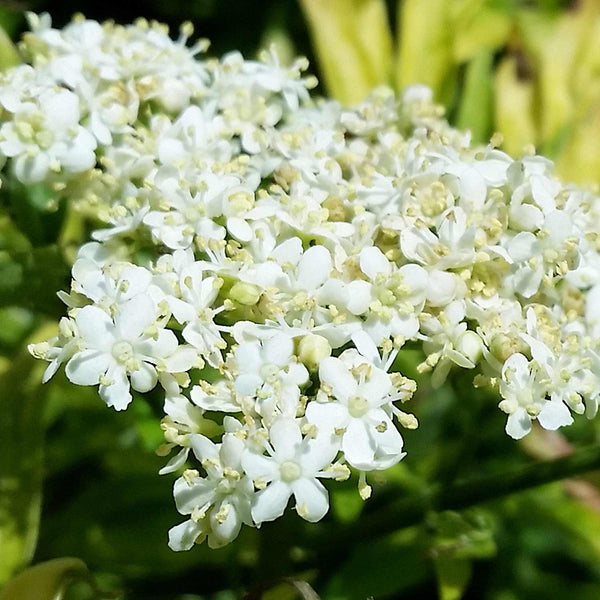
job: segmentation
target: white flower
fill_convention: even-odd
[[[178,511],[183,514],[191,514],[191,519],[169,530],[169,546],[174,550],[189,550],[195,542],[203,541],[199,537],[207,537],[210,548],[218,548],[231,542],[238,534],[243,523],[251,524],[250,505],[254,490],[252,482],[242,471],[241,462],[246,443],[234,434],[230,433],[224,436],[221,444],[215,444],[204,436],[196,434],[190,436],[190,444],[196,457],[206,472],[206,478],[186,473],[174,483],[174,496]]]
[[[322,383],[329,386],[333,400],[325,403],[312,402],[307,406],[306,415],[309,421],[317,426],[318,431],[341,437],[341,448],[348,463],[361,470],[385,469],[394,464],[403,458],[403,439],[390,418],[394,389],[389,375],[380,369],[369,364],[359,356],[355,356],[346,363],[339,359],[331,357],[323,360],[319,368],[319,377]]]
[[[295,417],[300,394],[300,387],[308,381],[309,375],[305,366],[297,360],[294,354],[294,344],[292,338],[282,332],[262,342],[242,342],[235,350],[232,357],[237,373],[234,384],[236,392],[243,396],[251,396],[257,399],[257,411],[266,418],[275,413],[275,401],[279,406],[279,411],[291,417]]]
[[[96,142],[92,135],[79,124],[80,115],[78,98],[75,94],[65,89],[59,90],[48,89],[42,93],[33,101],[21,104],[11,120],[4,123],[0,129],[0,151],[3,155],[14,159],[14,167],[17,178],[22,182],[28,184],[43,181],[50,172],[79,173],[93,167],[96,161],[95,153]]]
[[[531,429],[531,420],[536,417],[538,421],[545,429],[555,430],[561,426],[572,424],[573,420],[567,407],[559,400],[546,400],[546,387],[539,381],[536,370],[532,369],[527,358],[519,353],[511,355],[504,365],[502,371],[502,380],[500,384],[500,391],[503,399],[499,406],[505,412],[509,414],[506,426],[506,432],[515,439],[522,439]]]
[[[413,338],[418,331],[419,327],[417,316],[424,305],[428,281],[427,272],[420,265],[412,264],[404,265],[398,269],[394,267],[377,247],[369,247],[363,249],[360,254],[360,266],[362,271],[369,279],[371,283],[371,298],[369,304],[370,311],[367,317],[364,327],[377,345],[387,337],[400,335],[407,339]]]
[[[176,337],[170,330],[156,329],[157,312],[152,301],[144,295],[139,295],[119,306],[119,312],[112,318],[97,306],[86,306],[78,311],[75,318],[81,349],[66,364],[66,374],[70,381],[79,385],[100,385],[99,392],[104,402],[118,410],[124,410],[131,401],[129,376],[133,388],[140,392],[147,392],[155,386],[157,381],[156,364],[173,372],[183,372],[189,370],[196,362],[196,353],[179,346]]]
[[[294,496],[296,510],[301,517],[311,522],[319,521],[327,512],[329,507],[327,491],[317,478],[333,477],[333,471],[327,472],[326,467],[330,466],[338,451],[338,445],[326,436],[319,436],[315,439],[303,438],[298,423],[291,419],[281,418],[275,421],[269,431],[270,443],[267,447],[267,456],[248,449],[242,456],[243,469],[261,490],[255,496],[252,506],[252,517],[257,526],[266,521],[271,521],[282,515],[288,503],[290,496]]]

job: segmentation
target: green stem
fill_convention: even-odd
[[[374,513],[366,515],[349,527],[335,526],[321,529],[319,534],[309,546],[316,551],[318,564],[344,547],[352,547],[353,543],[366,541],[421,522],[429,511],[456,510],[463,509],[487,501],[504,497],[510,494],[578,475],[587,472],[600,469],[600,445],[578,449],[571,455],[551,461],[534,462],[511,471],[488,474],[483,476],[456,481],[446,486],[434,484],[422,493],[394,502]]]
[[[43,468],[43,411],[44,395],[41,389],[41,375],[44,365],[33,358],[23,349],[0,374],[0,586],[29,563],[36,547],[41,507],[41,495]],[[37,335],[44,338],[49,337],[54,330],[52,326],[38,331]]]

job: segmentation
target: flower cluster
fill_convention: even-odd
[[[164,394],[164,454],[177,450],[162,472],[188,467],[173,488],[178,510],[188,518],[169,532],[169,546],[180,551],[206,539],[212,548],[232,542],[242,525],[259,526],[282,515],[291,499],[299,516],[314,523],[328,512],[328,493],[321,479],[343,480],[358,471],[362,497],[370,495],[364,474],[390,467],[405,457],[401,429],[415,429],[417,418],[400,408],[416,391],[416,384],[398,372],[396,359],[407,343],[424,349],[420,372],[431,372],[432,385],[441,385],[452,368],[471,369],[477,385],[497,388],[509,436],[522,438],[536,421],[549,430],[572,423],[572,413],[596,414],[600,389],[600,197],[556,181],[549,160],[531,154],[514,161],[496,146],[473,147],[468,134],[450,128],[425,87],[409,87],[400,98],[381,88],[353,110],[309,95],[315,79],[303,76],[305,60],[284,68],[272,52],[252,62],[233,52],[218,60],[197,58],[205,43],[188,46],[189,25],[174,43],[163,26],[142,21],[127,27],[77,18],[61,32],[45,16],[31,17],[32,31],[23,42],[31,63],[6,72],[0,82],[0,150],[11,173],[23,183],[44,182],[89,218],[101,222],[73,265],[71,290],[60,294],[68,309],[55,338],[30,347],[33,354],[50,362],[46,380],[64,363],[67,376],[74,384],[96,386],[106,405],[125,410],[133,396],[160,386]]]

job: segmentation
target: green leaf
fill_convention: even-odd
[[[518,71],[518,58],[514,56],[508,56],[502,60],[496,69],[494,76],[494,88],[495,92],[494,115],[495,127],[504,137],[503,147],[505,151],[514,156],[521,155],[525,146],[537,143],[537,129],[534,117],[535,103],[535,91],[533,81],[520,77]]]
[[[474,508],[461,513],[453,511],[446,511],[430,514],[427,519],[427,524],[432,534],[430,546],[430,552],[434,559],[444,558],[453,559],[483,559],[493,557],[496,552],[496,546],[493,535],[492,523],[487,512],[481,509]]]
[[[24,349],[11,363],[6,362],[0,379],[0,583],[7,581],[16,572],[28,564],[36,547],[40,515],[43,456],[43,444],[42,407],[44,396],[41,392],[41,376],[45,365],[35,360]],[[50,337],[50,329],[45,328],[34,337]]]
[[[450,105],[454,97],[456,80],[456,65],[453,54],[453,35],[449,20],[449,3],[445,0],[404,0],[399,2],[397,31],[399,43],[396,67],[396,83],[398,90],[413,84],[426,84],[432,88],[435,100]]]
[[[474,142],[484,142],[490,137],[492,126],[492,88],[493,54],[489,51],[479,52],[468,64],[465,76],[465,81],[461,96],[456,122],[459,129],[470,129]]]
[[[0,593],[0,600],[62,600],[70,587],[74,582],[83,581],[88,583],[88,587],[94,590],[94,598],[102,597],[97,592],[95,584],[84,562],[76,558],[60,558],[44,562],[27,569],[7,584]]]
[[[459,62],[469,61],[475,57],[481,52],[489,52],[501,48],[507,41],[511,31],[513,18],[511,11],[506,9],[502,10],[494,6],[487,0],[456,0],[450,4],[454,35],[453,51],[455,60]]]
[[[438,584],[439,596],[440,600],[460,600],[463,595],[470,580],[472,568],[471,563],[468,559],[459,559],[442,557],[434,561]]]
[[[4,29],[0,27],[0,70],[5,70],[13,66],[20,64],[22,61],[21,57],[15,46],[12,42]]]
[[[344,104],[351,104],[362,101],[374,87],[383,84],[390,84],[392,77],[392,41],[385,2],[381,0],[300,0],[307,21],[320,67],[328,93]]]

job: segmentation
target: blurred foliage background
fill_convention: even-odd
[[[374,481],[372,499],[363,505],[353,480],[332,494],[332,511],[321,525],[307,525],[292,515],[257,530],[246,530],[233,545],[213,552],[203,546],[179,555],[167,549],[166,531],[180,520],[171,497],[172,476],[156,475],[165,460],[153,453],[161,442],[159,397],[138,398],[123,415],[107,409],[93,390],[70,385],[61,374],[44,386],[39,383],[43,367],[27,356],[26,342],[48,337],[63,309],[54,292],[68,287],[71,250],[88,235],[68,210],[42,189],[4,185],[0,192],[0,600],[36,600],[120,597],[130,600],[206,600],[315,598],[307,581],[323,600],[416,598],[513,600],[524,598],[596,600],[600,594],[600,474],[593,473],[500,497],[472,494],[478,505],[452,500],[453,482],[527,467],[536,459],[554,459],[600,442],[599,425],[579,419],[564,435],[537,430],[519,445],[504,435],[504,418],[490,396],[473,389],[468,378],[434,391],[422,380],[414,404],[421,427],[405,436],[409,458]],[[503,148],[517,156],[531,145],[555,160],[563,178],[595,187],[600,181],[600,0],[544,0],[261,0],[132,1],[112,4],[86,0],[0,2],[0,22],[8,35],[0,40],[0,68],[19,60],[9,38],[16,40],[25,27],[23,10],[51,12],[55,26],[62,27],[76,11],[98,20],[128,22],[139,16],[168,23],[176,30],[182,19],[194,21],[197,35],[211,38],[214,56],[236,48],[251,56],[261,47],[274,42],[283,58],[306,54],[321,82],[320,91],[351,105],[380,84],[400,89],[415,82],[430,85],[453,125],[471,129],[474,139],[485,144],[495,131],[503,134]],[[417,380],[418,352],[402,352],[398,369]],[[28,564],[42,565],[15,578]]]

